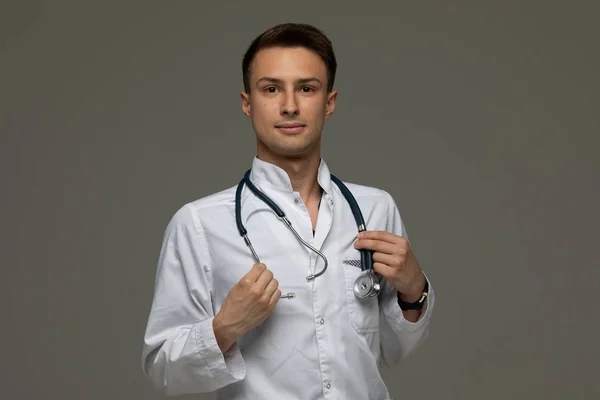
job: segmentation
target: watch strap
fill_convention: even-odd
[[[412,310],[421,310],[425,303],[428,296],[428,292],[429,286],[427,279],[425,279],[425,286],[422,293],[421,297],[415,302],[410,303],[402,300],[400,292],[397,292],[397,297],[398,303],[401,309],[405,311]]]

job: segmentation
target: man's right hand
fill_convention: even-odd
[[[221,350],[225,353],[231,346],[235,340],[260,324],[270,315],[281,296],[281,292],[278,286],[278,281],[273,277],[273,273],[267,269],[265,264],[254,264],[252,269],[232,288],[226,297],[222,306],[213,321],[213,327],[217,341]]]

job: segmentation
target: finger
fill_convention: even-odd
[[[281,295],[281,291],[278,287],[273,293],[269,302],[269,307],[270,309],[274,308],[274,307],[280,299]]]
[[[366,249],[383,253],[388,254],[393,254],[397,246],[397,245],[389,242],[383,241],[376,239],[360,239],[354,243],[354,247],[358,249]]]
[[[252,268],[248,271],[244,277],[246,279],[253,283],[256,282],[261,275],[264,270],[266,270],[266,265],[262,263],[256,263],[258,264],[254,264]]]
[[[275,292],[278,288],[278,284],[276,280],[272,279],[268,284],[264,291],[261,293],[260,300],[261,304],[267,307],[269,306],[274,291]]]
[[[269,284],[273,279],[273,272],[268,269],[264,269],[266,270],[263,270],[260,276],[257,280],[255,284],[254,284],[260,292],[264,292]]]
[[[390,232],[379,230],[375,230],[371,231],[366,231],[359,233],[357,237],[360,239],[370,239],[379,240],[395,244],[401,243],[404,239],[403,237],[393,234]]]
[[[397,255],[392,255],[378,252],[374,252],[376,253],[373,253],[373,261],[382,263],[392,267],[400,266],[404,261],[404,257]]]
[[[379,262],[374,262],[373,265],[373,270],[381,275],[386,278],[392,277],[395,271],[395,268],[389,266],[389,265]]]
[[[264,291],[264,295],[268,298],[270,298],[274,292],[278,289],[278,281],[274,278],[270,280],[270,281],[267,285]]]

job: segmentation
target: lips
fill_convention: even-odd
[[[289,122],[291,123],[287,123],[276,125],[276,128],[280,131],[287,134],[294,134],[301,133],[305,130],[306,125],[296,122]]]
[[[277,128],[288,129],[297,128],[301,128],[305,126],[304,124],[298,123],[284,123],[286,124],[281,124],[276,126]]]

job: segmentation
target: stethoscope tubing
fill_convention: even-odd
[[[251,191],[274,211],[278,217],[292,233],[301,243],[323,259],[325,264],[321,271],[311,274],[306,277],[307,281],[311,281],[324,274],[328,266],[328,261],[326,256],[320,251],[304,240],[294,228],[281,209],[267,196],[263,193],[251,182],[250,178],[251,168],[244,175],[236,190],[235,203],[236,224],[240,234],[249,248],[256,263],[260,263],[260,259],[249,238],[248,233],[241,220],[241,195],[244,184],[248,186]],[[361,259],[361,270],[366,273],[362,275],[356,280],[354,287],[355,295],[360,298],[373,297],[379,293],[380,287],[378,280],[374,273],[373,268],[372,250],[360,249]],[[356,200],[348,188],[335,176],[331,174],[331,179],[339,188],[350,207],[357,225],[358,231],[362,232],[366,230],[365,222],[360,209]],[[288,294],[280,297],[294,298],[294,294]]]

